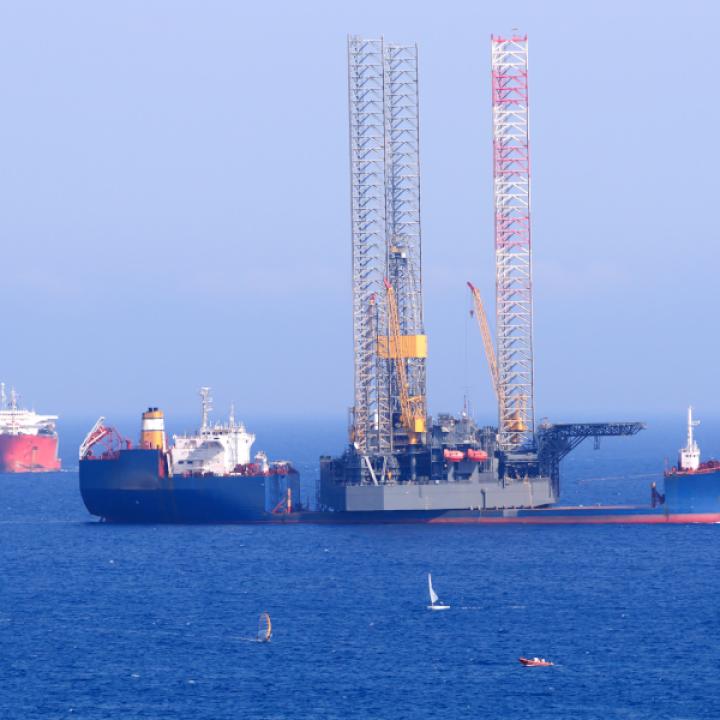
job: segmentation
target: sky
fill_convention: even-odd
[[[717,171],[719,155],[716,37],[720,8],[711,2],[386,2],[244,2],[212,0],[32,1],[0,3],[0,167],[3,341],[0,376],[38,410],[70,417],[129,415],[156,404],[177,415],[196,412],[198,386],[211,385],[221,415],[233,400],[241,417],[345,417],[353,395],[346,44],[348,33],[419,44],[424,304],[429,347],[428,388],[430,412],[459,411],[466,392],[478,418],[492,421],[496,408],[477,327],[469,316],[468,279],[478,285],[491,309],[494,292],[489,37],[516,28],[529,33],[534,271],[536,414],[560,421],[681,415],[691,401],[700,416],[718,413],[718,283]]]

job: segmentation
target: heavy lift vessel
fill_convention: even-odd
[[[350,443],[341,457],[321,457],[320,508],[342,513],[420,513],[418,519],[450,511],[475,511],[549,507],[560,499],[560,460],[586,437],[633,435],[643,427],[639,422],[544,424],[535,429],[533,401],[532,316],[527,68],[527,37],[492,38],[497,353],[478,289],[469,284],[498,403],[499,427],[478,427],[465,411],[458,417],[439,415],[433,422],[427,415],[425,365],[427,346],[422,317],[417,48],[351,36],[348,43],[355,371],[355,402],[350,419]]]
[[[394,523],[643,523],[720,522],[720,461],[701,462],[689,410],[687,446],[680,452],[678,466],[666,472],[662,494],[652,484],[650,505],[639,507],[559,507],[560,461],[587,437],[634,435],[644,426],[637,422],[551,424],[545,420],[535,427],[533,396],[531,258],[530,245],[529,158],[527,123],[527,37],[492,38],[496,284],[496,345],[477,288],[470,286],[498,407],[498,427],[478,427],[469,415],[427,417],[425,364],[428,349],[422,315],[417,74],[417,47],[351,37],[348,44],[349,67],[353,264],[353,317],[355,360],[355,396],[348,447],[339,458],[322,457],[317,510],[298,509],[299,479],[288,463],[248,463],[251,437],[232,420],[227,427],[208,427],[205,405],[201,433],[176,440],[174,448],[166,449],[161,414],[155,407],[144,414],[141,447],[112,444],[99,454],[92,449],[114,433],[98,421],[80,450],[80,488],[89,512],[113,522]]]

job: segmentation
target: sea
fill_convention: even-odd
[[[206,720],[336,719],[443,720],[459,718],[720,719],[720,527],[714,525],[636,526],[140,526],[100,524],[86,512],[79,495],[75,448],[82,436],[79,428],[63,435],[64,473],[0,476],[0,720],[32,720],[36,718]],[[586,442],[563,462],[563,504],[648,503],[650,482],[661,482],[663,468],[684,441],[683,417],[676,422],[658,421],[636,438]],[[318,455],[341,450],[344,433],[328,422],[266,420],[255,429],[259,445],[275,457],[291,457],[301,470],[308,499],[315,491]],[[697,430],[705,457],[720,456],[720,422]],[[441,598],[452,607],[445,612],[428,612],[427,572]],[[257,643],[258,619],[268,611],[274,631],[270,643]],[[518,656],[542,656],[556,663],[548,668],[522,668]]]

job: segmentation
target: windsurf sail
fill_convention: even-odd
[[[428,584],[430,600],[433,605],[439,600],[438,596],[435,592],[433,588],[432,581],[430,572],[428,574]]]
[[[257,642],[269,642],[272,635],[272,625],[270,617],[267,612],[262,612],[259,617],[258,623]]]

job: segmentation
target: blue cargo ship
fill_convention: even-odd
[[[100,418],[81,445],[79,470],[81,495],[89,512],[105,521],[147,523],[221,523],[262,521],[279,513],[292,514],[301,509],[299,474],[288,461],[270,462],[264,453],[258,452],[251,461],[250,453],[255,437],[240,423],[236,423],[233,411],[226,424],[210,423],[211,400],[208,388],[202,388],[202,421],[200,430],[194,434],[174,436],[172,445],[168,447],[162,410],[152,407],[143,413],[140,441],[136,447]]]
[[[293,511],[293,498],[300,498],[299,474],[286,463],[264,470],[257,468],[225,474],[194,472],[179,474],[169,474],[167,457],[160,449],[124,448],[114,454],[83,459],[80,464],[80,485],[83,501],[91,514],[109,521],[141,523],[224,523],[261,521],[269,514]]]
[[[80,490],[88,512],[106,521],[133,523],[257,523],[376,524],[380,523],[483,524],[623,524],[720,523],[720,461],[700,462],[700,451],[693,437],[692,410],[688,410],[688,440],[676,466],[665,473],[662,493],[652,483],[648,506],[560,506],[546,501],[543,478],[504,478],[501,482],[484,466],[478,449],[471,473],[463,475],[460,460],[447,460],[449,478],[446,482],[335,486],[330,459],[321,462],[320,510],[310,510],[300,504],[300,476],[288,461],[271,463],[259,452],[251,463],[248,456],[254,437],[232,419],[225,426],[208,423],[208,394],[204,394],[202,429],[195,435],[175,436],[173,446],[167,449],[162,412],[153,407],[143,414],[141,440],[135,447],[99,420],[81,447]],[[486,505],[473,504],[480,497]]]

